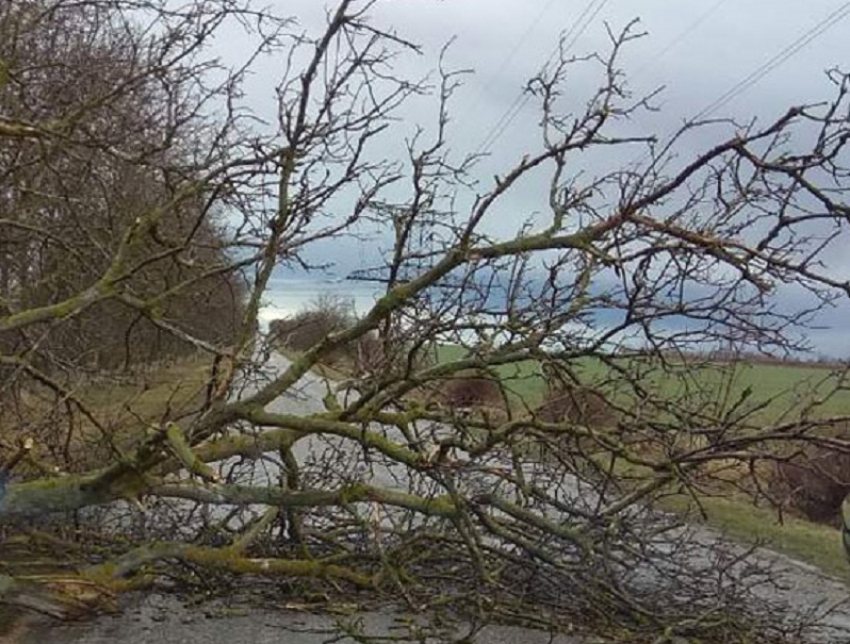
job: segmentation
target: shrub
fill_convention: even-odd
[[[307,351],[323,340],[330,334],[344,330],[357,322],[352,303],[344,298],[333,296],[322,296],[307,308],[290,317],[270,321],[269,331],[273,342],[284,348],[299,352]],[[359,379],[379,372],[386,362],[382,343],[374,331],[370,331],[348,345],[336,349],[326,358],[325,363],[350,370]]]
[[[447,380],[441,385],[439,398],[442,403],[453,408],[489,407],[498,408],[504,405],[503,395],[499,384],[494,380],[484,377],[473,376],[475,377],[458,377]]]
[[[498,380],[476,371],[465,371],[450,376],[443,380],[431,383],[412,393],[412,397],[422,399],[427,406],[435,405],[449,413],[465,415],[475,411],[484,412],[485,420],[495,418],[502,418],[507,411],[507,401]]]
[[[571,388],[549,389],[546,394],[543,402],[534,413],[535,418],[544,422],[555,423],[566,422],[594,427],[613,425],[616,421],[616,415],[602,395],[587,388],[573,387]]]
[[[269,330],[274,342],[287,349],[300,352],[307,351],[325,339],[329,334],[343,330],[356,322],[351,303],[343,298],[326,296],[318,299],[307,308],[290,317],[274,320],[269,324]],[[349,348],[341,348],[329,356],[329,361],[334,362],[344,358],[353,360],[354,352]]]
[[[813,521],[834,524],[839,514],[842,501],[850,491],[850,454],[821,448],[814,448],[793,458],[777,462],[768,487],[768,492],[773,502],[781,507],[795,511]]]
[[[573,385],[568,385],[562,382],[555,385],[550,381],[542,403],[533,413],[534,420],[550,423],[564,423],[570,425],[580,425],[594,428],[611,426],[616,423],[616,415],[602,395],[590,389]],[[585,476],[593,475],[594,469],[588,456],[599,451],[600,445],[593,439],[568,431],[555,437],[555,442],[544,441],[537,446],[537,458],[545,459],[554,457],[561,462],[569,461],[573,463],[574,471]]]
[[[357,339],[354,348],[354,375],[358,377],[364,377],[376,374],[386,365],[386,358],[383,345],[376,333],[370,332]]]

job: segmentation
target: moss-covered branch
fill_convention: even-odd
[[[110,490],[103,491],[92,489],[91,483],[96,479],[96,475],[69,475],[38,479],[9,485],[0,502],[0,517],[9,516],[34,517],[52,513],[78,509],[83,507],[102,504],[123,496],[126,491]]]
[[[190,472],[209,482],[216,483],[219,481],[219,477],[192,449],[186,440],[180,427],[175,423],[169,423],[165,429],[165,436],[169,446],[173,453],[184,467]]]
[[[57,512],[71,511],[87,506],[104,504],[118,499],[137,496],[147,491],[148,485],[135,469],[123,461],[111,467],[81,475],[69,475],[39,478],[34,480],[9,484],[3,497],[0,501],[0,517],[7,516],[35,517]],[[256,435],[234,435],[207,442],[193,449],[194,455],[201,464],[218,461],[239,455],[254,459],[263,453],[291,446],[300,434],[290,429],[275,429]],[[159,465],[148,470],[159,476],[179,471],[184,465],[175,457],[165,459],[160,455]],[[125,472],[124,476],[114,478],[109,484],[102,483],[108,473],[121,468]]]
[[[203,443],[195,447],[193,451],[200,460],[206,463],[224,460],[234,456],[241,456],[253,459],[257,458],[264,453],[290,448],[302,434],[291,429],[279,428],[267,430],[257,434],[241,434],[231,435]],[[172,461],[165,471],[176,471],[178,467],[176,462]]]
[[[5,604],[38,612],[59,619],[72,619],[97,610],[114,609],[114,602],[108,590],[100,585],[90,580],[76,577],[46,577],[36,581],[29,579],[21,579],[6,575],[0,575],[0,604]]]
[[[270,486],[264,487],[218,484],[220,485],[201,485],[186,481],[185,483],[159,485],[150,488],[149,493],[160,497],[179,498],[216,505],[247,505],[258,504],[292,508],[344,507],[355,502],[375,502],[433,516],[451,517],[457,514],[457,507],[448,496],[424,497],[362,484],[355,484],[335,490],[311,490],[293,491]]]
[[[427,465],[420,454],[396,442],[377,432],[364,430],[361,426],[319,416],[306,417],[289,414],[273,413],[252,405],[245,405],[240,411],[240,417],[257,425],[287,428],[303,435],[312,434],[326,434],[350,439],[366,447],[376,449],[396,462],[416,468]]]
[[[86,577],[103,582],[129,575],[145,566],[167,559],[175,559],[216,570],[237,574],[271,577],[303,577],[341,580],[362,588],[374,588],[377,582],[375,578],[339,565],[318,560],[288,560],[273,558],[248,558],[237,549],[204,547],[178,543],[158,543],[143,546],[113,560],[91,568],[86,573]]]

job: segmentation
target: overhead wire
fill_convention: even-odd
[[[850,14],[850,2],[848,0],[760,66],[713,101],[692,118],[691,123],[705,118],[723,107],[759,82],[768,74],[791,58],[813,41],[825,33]],[[590,0],[586,5],[576,21],[553,50],[546,61],[545,66],[549,66],[558,54],[570,51],[577,41],[585,32],[596,17],[610,0]],[[527,104],[532,96],[526,91],[522,91],[489,130],[476,150],[476,154],[487,154]],[[728,0],[719,0],[701,15],[673,40],[654,56],[652,60],[658,60],[673,48],[722,6]],[[514,55],[522,41],[531,32],[529,28],[512,51],[509,57]],[[539,21],[540,13],[535,22]]]
[[[795,55],[814,40],[850,14],[850,0],[831,12],[811,28],[799,36],[768,60],[707,105],[686,122],[695,123],[711,115],[748,90],[762,80],[765,76]],[[635,163],[640,164],[652,154],[649,150],[630,161],[630,165]],[[714,10],[725,0],[720,0],[710,11]],[[699,17],[698,22],[702,22],[703,18]]]
[[[580,15],[578,19],[563,37],[547,58],[544,67],[548,67],[562,49],[561,42],[568,42],[563,47],[564,52],[569,51],[580,36],[584,33],[595,17],[609,0],[590,0]],[[486,154],[524,108],[530,99],[530,94],[523,90],[489,131],[487,135],[477,149],[475,154]],[[597,4],[595,11],[593,4]]]
[[[549,66],[558,55],[570,51],[577,41],[584,33],[596,17],[610,0],[589,0],[578,19],[560,40],[559,44],[555,47],[546,60],[544,68]],[[476,150],[476,154],[487,154],[493,146],[523,109],[532,96],[524,89],[515,99],[501,117],[490,129]]]
[[[493,83],[498,74],[508,68],[510,64],[526,40],[531,34],[551,7],[555,4],[556,0],[550,0],[542,7],[533,20],[515,42],[508,54],[501,59],[496,67],[496,71],[493,72],[480,90],[476,99],[466,111],[474,113],[481,100]],[[461,120],[465,120],[465,113]]]
[[[689,35],[698,28],[710,17],[719,10],[720,7],[728,2],[728,0],[717,0],[711,7],[701,14],[689,24],[677,35],[635,71],[629,74],[629,79],[633,81],[649,68],[649,66],[656,62],[677,46]]]
[[[691,121],[696,122],[709,116],[724,106],[757,83],[769,73],[795,55],[807,45],[827,31],[850,14],[850,1],[844,3],[766,62],[737,83],[694,116]]]

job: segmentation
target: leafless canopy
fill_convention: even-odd
[[[791,108],[773,121],[687,123],[667,139],[634,132],[632,116],[652,107],[652,97],[631,96],[619,61],[636,33],[611,31],[608,49],[582,59],[557,59],[527,85],[539,119],[539,140],[489,181],[475,180],[479,156],[450,153],[449,112],[460,77],[440,62],[434,85],[397,76],[395,62],[418,49],[369,17],[373,2],[342,0],[317,36],[240,0],[18,0],[0,5],[0,460],[18,460],[0,498],[3,536],[46,537],[75,553],[82,595],[55,584],[40,591],[21,575],[0,576],[0,597],[59,616],[96,604],[127,579],[155,583],[167,574],[189,585],[231,576],[285,580],[296,594],[316,585],[335,596],[352,588],[405,602],[412,610],[461,609],[477,624],[490,619],[518,619],[556,629],[580,622],[659,634],[771,637],[788,626],[758,594],[759,571],[742,547],[705,539],[657,506],[665,497],[738,489],[759,495],[768,461],[787,458],[805,441],[847,451],[820,407],[843,387],[843,371],[829,374],[811,396],[764,399],[722,384],[731,366],[708,357],[717,349],[789,356],[805,349],[804,331],[822,309],[850,295],[850,283],[827,262],[847,239],[848,76],[831,71],[828,100]],[[316,252],[341,236],[380,234],[385,254],[366,272],[383,289],[373,308],[284,361],[264,333],[258,319],[276,268],[314,268]],[[498,390],[499,410],[460,413],[447,395],[432,404],[421,395],[471,373]],[[518,221],[512,235],[493,225],[507,192],[548,176],[548,211]],[[266,88],[277,100],[277,121],[264,124],[247,108],[242,86],[253,65],[272,56],[281,75]],[[581,392],[604,414],[538,411],[539,400],[527,391],[544,364],[554,398]],[[257,43],[238,69],[214,60],[208,45],[236,28]],[[343,347],[358,347],[357,383],[322,378],[315,369]],[[432,99],[436,124],[413,133],[398,115],[410,98]],[[598,73],[598,89],[579,103],[567,85],[573,65]],[[696,152],[682,144],[703,128],[716,134],[716,144]],[[407,141],[407,156],[387,159],[388,141]],[[184,375],[164,387],[155,378],[168,369]]]

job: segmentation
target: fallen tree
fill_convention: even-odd
[[[428,86],[394,75],[393,60],[417,47],[369,19],[370,2],[341,1],[318,36],[293,35],[289,21],[243,6],[196,0],[179,8],[139,2],[32,0],[32,15],[62,30],[66,17],[114,26],[157,64],[116,68],[119,80],[58,118],[24,119],[0,112],[0,138],[30,146],[36,168],[61,153],[71,159],[97,152],[162,183],[131,217],[117,215],[90,280],[66,282],[29,300],[21,267],[0,255],[3,459],[35,427],[33,449],[22,455],[0,503],[3,534],[52,539],[74,550],[74,568],[35,579],[13,568],[0,579],[1,600],[59,616],[110,605],[113,593],[176,578],[188,586],[225,575],[286,580],[290,592],[371,593],[400,600],[415,610],[447,606],[484,620],[513,619],[562,630],[575,623],[657,637],[692,636],[720,641],[767,641],[799,627],[795,615],[757,591],[773,577],[740,547],[700,537],[656,505],[670,495],[700,496],[731,473],[737,485],[759,490],[759,463],[785,457],[784,446],[811,443],[846,451],[848,446],[823,431],[847,418],[822,417],[821,404],[845,385],[841,368],[801,404],[734,389],[715,363],[694,359],[716,347],[793,353],[805,349],[799,334],[821,309],[850,294],[849,283],[826,265],[827,251],[846,241],[847,76],[830,71],[833,100],[792,108],[772,121],[725,125],[716,143],[699,153],[680,152],[679,142],[708,123],[688,122],[668,140],[621,134],[624,121],[651,106],[652,97],[631,97],[617,61],[634,36],[632,26],[610,36],[609,52],[555,61],[528,84],[539,111],[541,140],[486,184],[473,182],[476,158],[449,155],[448,110],[459,76],[441,65],[434,97],[438,119],[408,142],[406,158],[388,160],[383,151],[405,101]],[[390,248],[369,273],[383,290],[366,315],[321,336],[289,363],[279,360],[258,330],[259,311],[276,269],[308,263],[306,251],[362,231],[391,232]],[[64,337],[97,306],[109,304],[133,314],[119,322],[129,339],[138,320],[202,354],[209,367],[200,395],[177,407],[171,395],[141,413],[142,382],[130,382],[124,404],[137,422],[115,426],[80,372],[68,367]],[[239,91],[245,68],[224,71],[204,56],[204,46],[226,25],[240,25],[257,37],[257,54],[284,56],[289,63],[277,87],[280,121],[273,130],[250,130]],[[233,279],[245,271],[251,276],[231,333],[204,335],[168,312],[168,302],[210,278]],[[109,121],[113,101],[132,101],[140,79],[160,84],[171,108],[173,132],[123,148],[89,122]],[[483,374],[500,390],[500,413],[462,413],[450,397],[431,406],[416,394],[470,373]],[[605,414],[537,413],[520,388],[540,364],[560,391],[583,391]],[[349,396],[335,382],[316,383],[312,368],[364,337],[381,344]],[[516,222],[515,234],[491,225],[507,193],[544,173],[549,177],[548,212]],[[63,245],[37,211],[34,216],[0,218],[0,231],[28,231],[56,244],[57,262],[80,251],[68,238]],[[599,88],[576,104],[561,89],[573,64],[599,73]],[[27,76],[12,55],[4,55],[0,91],[27,93]],[[617,164],[595,177],[573,169],[601,149]],[[806,295],[799,310],[777,305],[789,288]],[[21,188],[14,174],[0,176],[3,197]],[[434,358],[445,344],[462,348],[451,360]],[[22,212],[27,200],[14,196],[9,212]],[[631,149],[639,153],[631,165],[618,161]],[[135,281],[154,269],[160,280]],[[217,241],[199,233],[216,225]],[[189,211],[195,226],[179,228]]]

